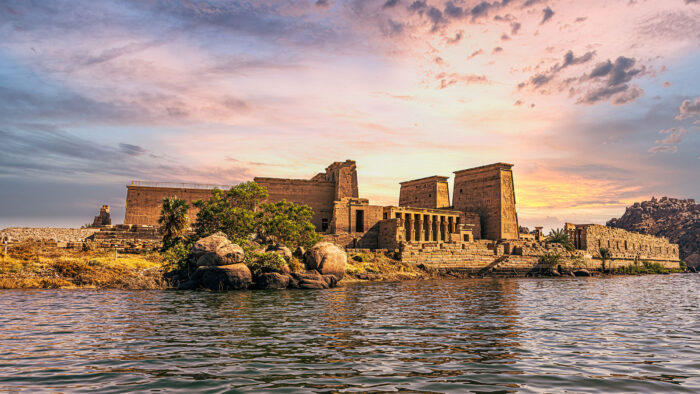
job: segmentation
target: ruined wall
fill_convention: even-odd
[[[191,222],[195,221],[198,210],[191,205],[195,200],[208,200],[212,194],[212,189],[197,189],[143,186],[127,185],[126,211],[124,224],[157,226],[162,207],[162,202],[164,198],[177,197],[184,200],[189,204],[190,208],[188,215]]]
[[[111,217],[110,209],[109,205],[102,205],[98,215],[94,217],[93,224],[92,222],[92,227],[108,226],[112,224]]]
[[[323,221],[327,219],[329,223],[332,218],[334,197],[335,195],[335,183],[323,181],[271,178],[255,178],[254,181],[267,188],[269,196],[266,201],[274,203],[284,200],[295,203],[309,205],[313,210],[313,216],[311,221],[320,233]]]
[[[598,256],[600,248],[606,248],[610,251],[613,258],[648,260],[679,260],[679,250],[678,245],[669,243],[668,239],[644,234],[633,233],[622,229],[598,225],[575,225],[567,224],[565,228],[574,242],[576,248],[594,256]]]
[[[513,178],[511,169],[512,165],[503,163],[494,164],[455,172],[455,182],[453,198],[453,207],[458,210],[479,213],[481,222],[481,234],[482,238],[494,240],[505,239],[518,239],[518,225],[515,207],[515,198],[513,184]]]
[[[351,160],[347,160],[344,162],[335,162],[326,168],[326,172],[317,174],[310,180],[315,181],[332,182],[335,184],[334,195],[334,200],[340,200],[344,198],[359,198],[359,192],[356,167],[356,162]]]
[[[508,253],[506,245],[483,240],[478,242],[468,243],[413,244],[403,244],[401,251],[401,261],[405,263],[420,264],[432,269],[470,272],[475,273],[492,273],[508,275],[522,275],[534,270],[550,268],[540,262],[540,257],[549,251],[544,246],[532,247],[520,247],[512,248],[514,253]],[[559,264],[562,268],[571,270],[580,269],[597,270],[601,269],[601,260],[588,256],[584,257],[573,253],[562,257]],[[614,269],[636,264],[635,259],[621,258],[615,258],[606,262],[606,269]],[[668,269],[679,269],[679,261],[672,259],[649,259],[648,261],[656,262]]]
[[[399,201],[399,206],[406,207],[433,208],[431,209],[449,207],[450,205],[447,177],[439,176],[431,176],[433,177],[424,178],[400,183],[401,187]]]

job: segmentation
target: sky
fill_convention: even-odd
[[[92,221],[102,203],[111,205],[114,224],[123,222],[126,185],[133,180],[235,184],[259,176],[309,178],[334,161],[357,160],[361,196],[376,204],[398,204],[399,182],[434,175],[451,176],[454,171],[497,162],[512,162],[520,225],[561,227],[564,222],[599,223],[621,215],[629,204],[655,197],[700,198],[700,0],[502,0],[498,1],[386,0],[220,1],[0,0],[0,226],[78,226]]]

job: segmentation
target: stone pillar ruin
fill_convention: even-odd
[[[98,216],[95,216],[91,227],[96,227],[109,226],[112,224],[111,219],[110,209],[109,205],[102,205]]]

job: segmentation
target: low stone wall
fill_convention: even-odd
[[[100,230],[95,228],[83,229],[61,228],[21,228],[13,227],[0,230],[0,240],[7,238],[9,243],[16,243],[29,240],[40,241],[51,241],[59,243],[78,242],[82,242]]]
[[[347,234],[349,233],[331,234],[322,234],[323,242],[330,242],[343,248],[350,249],[356,248],[369,249],[377,249],[378,247],[377,239],[379,226],[377,225],[365,233],[355,233]]]
[[[87,245],[92,248],[105,249],[116,249],[120,251],[137,253],[158,250],[162,245],[162,238],[156,227],[133,225],[117,225],[115,226],[106,226],[99,228],[80,229],[60,228],[8,228],[0,231],[0,241],[6,236],[10,244],[28,241],[34,241],[62,248],[80,249]]]
[[[600,270],[602,266],[602,261],[589,255],[585,255],[580,251],[567,252],[558,245],[541,245],[538,249],[531,245],[526,247],[481,240],[473,243],[447,243],[418,245],[414,244],[404,244],[401,250],[400,256],[402,263],[421,264],[429,268],[438,270],[511,275],[523,275],[532,271],[545,270],[553,267],[541,263],[541,257],[548,253],[558,253],[561,257],[558,266],[566,270],[584,269],[593,270]],[[679,269],[679,260],[655,259],[636,260],[630,259],[617,258],[606,261],[605,269],[613,269],[641,263],[645,261],[658,263],[668,269]]]

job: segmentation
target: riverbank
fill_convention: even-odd
[[[27,241],[10,246],[6,255],[0,252],[0,289],[19,288],[89,288],[112,289],[166,289],[172,286],[164,278],[165,268],[160,255],[156,253],[139,255],[119,255],[115,258],[114,252],[99,250],[84,250],[60,248],[50,244]]]
[[[113,252],[101,250],[59,248],[51,244],[27,241],[10,246],[7,255],[0,254],[0,289],[23,288],[85,288],[141,290],[146,289],[171,289],[178,286],[165,275],[170,269],[158,253],[142,254],[118,254],[116,261]],[[468,272],[431,269],[419,264],[408,263],[395,259],[383,253],[365,253],[349,253],[344,277],[340,284],[360,282],[392,282],[424,280],[490,277],[522,277],[526,275],[510,275],[506,272]],[[636,267],[631,267],[604,272],[593,270],[587,271],[591,276],[610,275],[632,275],[676,273],[683,270],[669,270],[657,265],[641,264]],[[530,272],[527,276],[571,276],[572,272],[559,272],[555,270],[539,270]]]

